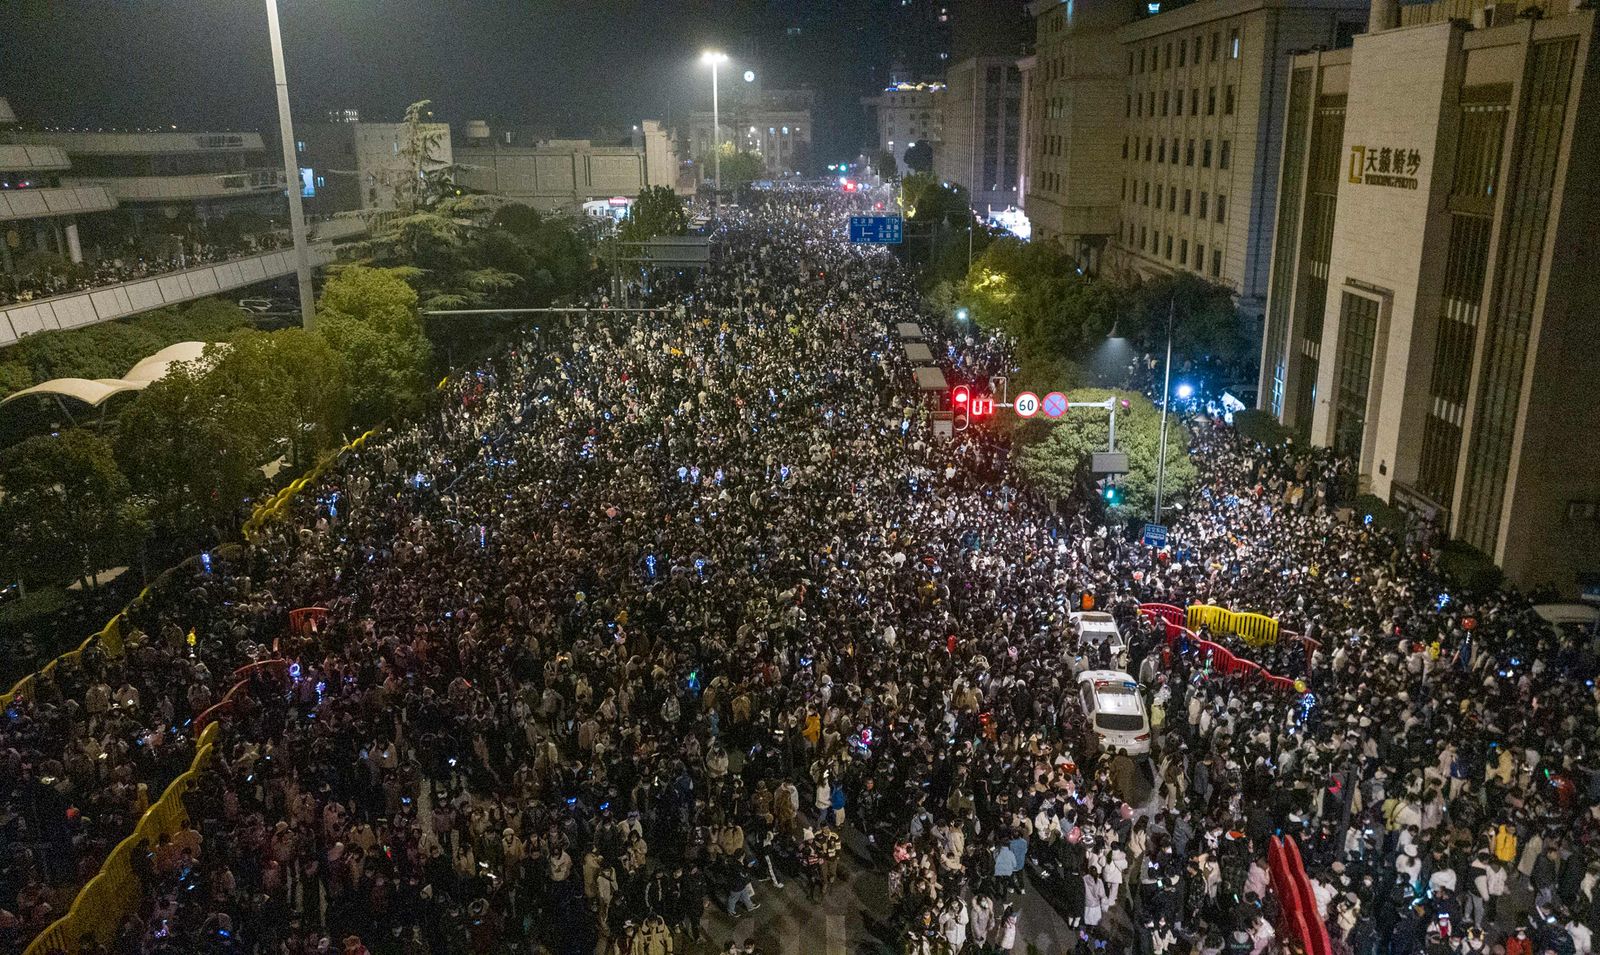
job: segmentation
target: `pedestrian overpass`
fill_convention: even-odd
[[[0,307],[0,347],[7,346],[30,334],[50,330],[80,328],[242,288],[295,272],[294,253],[291,247],[202,265],[197,267]],[[310,260],[314,269],[335,260],[333,241],[319,241],[309,245]]]

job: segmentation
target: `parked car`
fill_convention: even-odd
[[[1078,675],[1079,694],[1092,744],[1101,751],[1110,752],[1124,751],[1131,755],[1144,755],[1150,752],[1151,729],[1141,687],[1130,674],[1115,670],[1088,670]]]

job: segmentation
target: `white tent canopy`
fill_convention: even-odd
[[[178,343],[163,349],[139,362],[123,378],[107,379],[60,378],[50,380],[13,393],[0,400],[0,406],[27,395],[47,395],[72,398],[91,406],[99,406],[117,393],[142,390],[151,383],[165,377],[174,363],[193,361],[201,358],[208,343],[190,341]]]

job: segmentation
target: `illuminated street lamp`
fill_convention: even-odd
[[[702,53],[701,64],[710,66],[712,78],[713,110],[713,122],[714,212],[719,210],[721,185],[720,174],[720,149],[721,145],[719,104],[718,99],[718,70],[720,65],[727,62],[728,56],[720,51],[708,50]]]

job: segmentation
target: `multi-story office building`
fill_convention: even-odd
[[[861,99],[872,114],[877,134],[878,151],[893,153],[897,168],[885,173],[906,172],[905,153],[911,144],[926,142],[936,148],[942,137],[942,101],[945,85],[940,82],[917,82],[901,81],[892,84],[876,96]]]
[[[948,72],[943,102],[942,140],[935,150],[935,174],[942,180],[960,185],[968,189],[971,205],[982,215],[1019,205],[1019,154],[1021,135],[1021,75],[1016,56],[986,56],[969,59],[954,65]]]
[[[810,90],[763,89],[754,84],[729,82],[724,88],[718,105],[722,130],[721,141],[740,152],[749,152],[762,156],[768,175],[777,176],[803,169],[811,163],[812,123],[814,95]],[[713,112],[709,108],[692,112],[688,119],[687,143],[690,154],[696,161],[709,156],[716,139],[713,132]],[[712,172],[706,167],[702,172],[708,180]]]
[[[281,165],[274,163],[259,132],[188,132],[166,131],[105,132],[51,130],[24,134],[30,143],[55,146],[65,153],[72,167],[61,178],[62,186],[102,188],[138,223],[147,218],[187,214],[203,221],[246,209],[266,215],[281,215],[285,180]]]
[[[669,135],[658,121],[642,121],[638,145],[601,145],[588,140],[544,140],[528,144],[508,143],[492,135],[487,123],[478,121],[467,123],[465,145],[455,156],[459,161],[456,178],[461,187],[501,196],[547,211],[578,212],[588,201],[621,198],[631,199],[647,186],[676,186],[679,163]]]
[[[1402,17],[1392,1],[1375,0],[1370,33],[1356,38],[1353,48],[1298,55],[1284,77],[1288,86],[1285,144],[1260,384],[1261,404],[1318,445],[1330,445],[1356,458],[1365,490],[1433,514],[1450,533],[1484,551],[1524,586],[1550,583],[1574,591],[1577,574],[1600,571],[1600,471],[1590,439],[1600,431],[1594,384],[1600,377],[1593,308],[1600,295],[1595,225],[1600,213],[1592,172],[1600,158],[1600,84],[1594,11],[1561,2],[1492,4],[1454,0],[1407,6]],[[1532,5],[1541,16],[1516,16]]]
[[[39,252],[76,262],[84,261],[77,220],[77,215],[107,211],[117,204],[101,185],[67,185],[62,178],[71,174],[71,162],[60,146],[34,143],[31,137],[18,134],[13,142],[0,145],[0,274],[13,273],[19,260]],[[15,117],[7,101],[0,97],[0,130],[15,124]]]
[[[1036,239],[1061,242],[1089,271],[1098,271],[1106,245],[1119,229],[1120,196],[1125,171],[1119,153],[1124,136],[1124,99],[1127,76],[1116,31],[1145,8],[1138,0],[1036,0],[1029,6],[1036,22],[1035,52],[1025,79],[1026,144],[1023,156],[1025,207]]]
[[[1125,88],[1120,106],[1125,128],[1119,145],[1121,222],[1114,248],[1118,266],[1145,275],[1184,269],[1234,289],[1245,314],[1259,316],[1264,309],[1287,83],[1287,62],[1292,51],[1347,46],[1366,20],[1366,0],[1201,0],[1126,24],[1118,30]],[[1095,72],[1094,88],[1104,83]]]
[[[419,123],[416,133],[420,141],[414,148],[410,140],[413,132],[407,123],[371,123],[345,117],[359,115],[354,109],[330,112],[330,122],[303,126],[297,130],[297,146],[303,201],[308,212],[316,215],[355,210],[383,211],[395,208],[396,186],[414,176],[416,157],[420,157],[425,170],[434,171],[453,164],[454,158],[450,126],[442,122]]]

